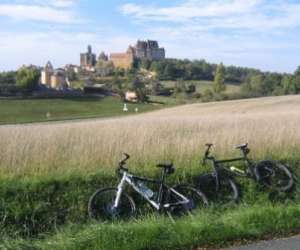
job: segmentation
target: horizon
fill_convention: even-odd
[[[85,52],[88,44],[92,45],[94,53],[98,55],[102,50],[107,54],[125,51],[129,45],[134,45],[137,40],[157,40],[160,46],[165,48],[167,58],[198,60],[203,59],[210,63],[218,63],[222,62],[226,65],[259,69],[264,71],[293,73],[300,64],[299,58],[300,40],[300,3],[294,0],[283,1],[279,0],[253,0],[247,1],[236,0],[214,1],[198,0],[175,0],[171,2],[154,0],[150,4],[143,0],[114,0],[110,2],[100,3],[95,0],[90,1],[82,0],[2,0],[0,6],[0,56],[0,71],[15,70],[21,66],[31,64],[43,66],[50,60],[57,69],[67,64],[79,64],[79,54]]]

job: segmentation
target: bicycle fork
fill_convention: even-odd
[[[122,194],[122,193],[124,189],[125,184],[127,177],[127,175],[125,171],[123,175],[123,176],[117,188],[117,192],[113,207],[113,209],[114,209],[118,208]]]

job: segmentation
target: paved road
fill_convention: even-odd
[[[263,241],[256,243],[244,246],[233,247],[224,249],[225,250],[300,250],[300,235],[289,238],[277,239],[278,240]]]

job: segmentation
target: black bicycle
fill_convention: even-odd
[[[205,164],[207,160],[211,161],[214,169],[213,172],[199,177],[199,188],[209,197],[210,194],[206,193],[205,190],[211,191],[225,201],[231,200],[232,201],[237,201],[239,197],[239,192],[237,186],[233,180],[232,176],[236,175],[250,178],[264,186],[276,191],[285,192],[291,190],[294,184],[294,179],[292,174],[286,166],[276,161],[265,160],[257,162],[252,161],[248,157],[250,150],[247,143],[235,147],[242,151],[242,157],[224,160],[218,160],[213,156],[210,155],[210,151],[213,145],[214,144],[206,144],[207,148],[203,160],[203,164]],[[229,166],[227,165],[234,162],[244,162],[244,170],[233,165]]]
[[[117,187],[118,188],[106,188],[97,190],[90,198],[88,206],[88,211],[90,218],[98,220],[127,219],[135,216],[136,212],[136,206],[134,201],[125,191],[126,184],[141,196],[153,207],[159,212],[166,213],[173,215],[183,215],[197,208],[200,208],[207,205],[208,201],[205,195],[199,190],[191,186],[181,184],[174,187],[168,187],[165,183],[166,176],[172,174],[175,170],[172,164],[160,164],[156,166],[162,169],[161,179],[149,179],[144,177],[140,177],[130,174],[128,168],[125,167],[127,160],[131,157],[127,154],[124,154],[125,158],[119,162],[117,172],[121,179]],[[158,191],[156,192],[147,187],[146,183],[154,185],[158,187]]]

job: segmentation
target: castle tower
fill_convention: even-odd
[[[80,65],[81,67],[86,69],[94,67],[96,63],[96,55],[92,53],[92,48],[90,44],[87,49],[87,52],[85,53],[81,53],[80,56]]]
[[[41,75],[41,84],[45,85],[49,87],[50,87],[51,83],[51,77],[54,71],[53,67],[50,61],[48,61],[44,69],[42,70]]]

